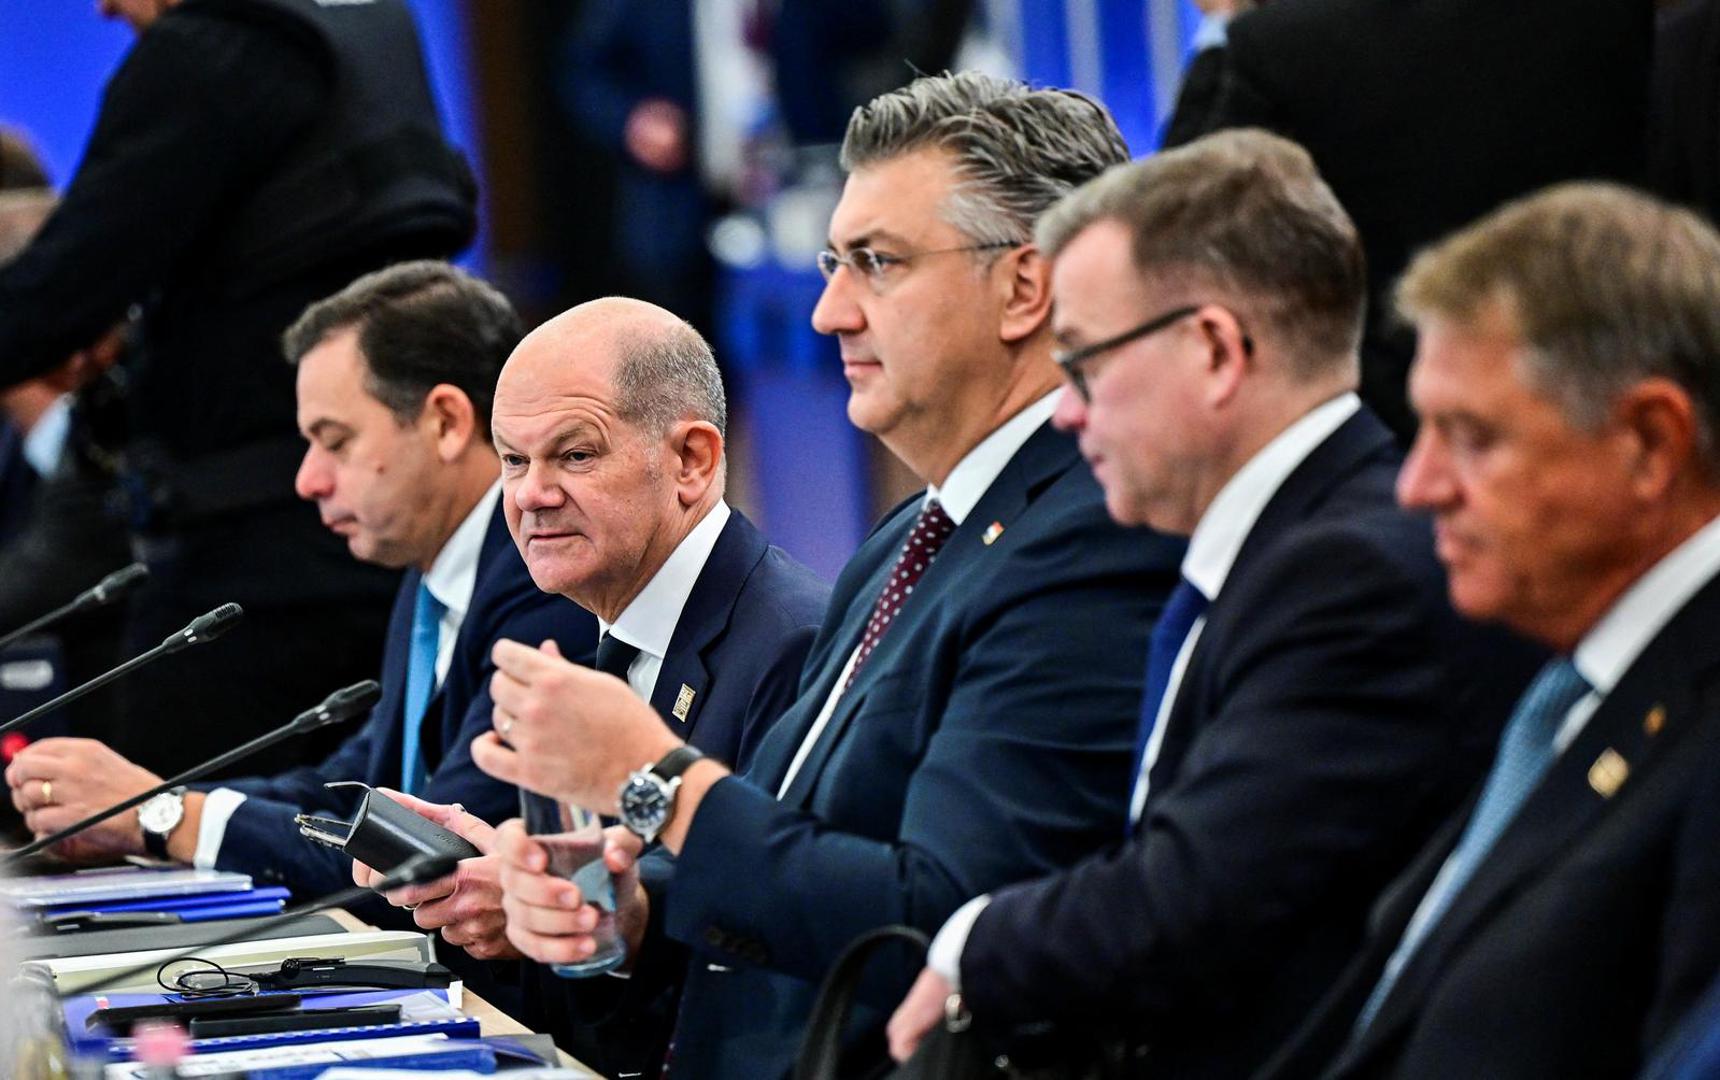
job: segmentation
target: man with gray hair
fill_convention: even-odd
[[[499,776],[622,818],[639,835],[662,840],[662,852],[645,861],[645,887],[618,885],[621,925],[641,928],[632,943],[643,965],[670,951],[688,972],[668,1066],[675,1076],[767,1080],[788,1075],[820,979],[855,935],[893,922],[933,929],[968,896],[1065,864],[1118,834],[1146,633],[1172,581],[1181,543],[1113,525],[1072,441],[1048,424],[1060,391],[1051,353],[1048,265],[1030,239],[1037,214],[1077,184],[1127,156],[1110,116],[1089,98],[971,74],[922,78],[855,111],[844,148],[849,177],[820,263],[829,283],[812,316],[815,328],[839,338],[852,422],[879,438],[929,486],[885,518],[842,573],[799,689],[744,775],[705,759],[686,764],[680,739],[611,678],[559,666],[526,646],[498,645],[497,730],[474,745],[476,760]],[[513,825],[502,836],[509,939],[537,960],[565,963],[590,955],[593,914],[541,870],[544,852]],[[867,1006],[852,1036],[856,1057],[882,1060],[882,1012]],[[641,808],[634,794],[664,762],[682,766],[661,802]],[[640,843],[616,840],[610,867],[625,870]],[[904,988],[913,971],[900,963],[887,977]],[[538,748],[578,747],[549,761]]]
[[[1720,968],[1720,668],[1714,645],[1720,590],[1720,235],[1695,215],[1610,184],[1563,185],[1502,208],[1418,257],[1399,286],[1399,302],[1421,333],[1409,391],[1423,423],[1397,487],[1402,503],[1434,515],[1453,602],[1466,617],[1502,621],[1557,653],[1517,708],[1478,800],[1447,827],[1381,901],[1370,945],[1298,1044],[1280,1057],[1276,1077],[1634,1076]]]
[[[1369,903],[1462,797],[1528,668],[1522,647],[1464,625],[1450,608],[1427,524],[1392,504],[1392,483],[1400,459],[1388,429],[1355,395],[1365,278],[1357,231],[1301,147],[1257,130],[1216,135],[1105,174],[1052,209],[1039,224],[1039,245],[1053,260],[1054,323],[1069,388],[1053,420],[1078,435],[1116,520],[1190,537],[1182,580],[1152,635],[1125,842],[1065,873],[1001,890],[964,906],[934,939],[928,970],[891,1023],[892,1051],[905,1058],[928,1028],[945,1017],[954,990],[981,1029],[1006,1039],[1020,1026],[1057,1027],[1037,1044],[1058,1059],[1091,1057],[1097,1031],[1124,1039],[1130,1069],[1183,1078],[1248,1076],[1309,1012],[1362,942]]]

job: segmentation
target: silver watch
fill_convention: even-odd
[[[184,804],[185,788],[180,787],[157,795],[141,804],[138,811],[139,821],[142,828],[144,847],[147,854],[154,858],[163,859],[168,858],[167,839],[183,820],[185,811]]]

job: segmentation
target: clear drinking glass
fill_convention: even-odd
[[[614,970],[626,960],[626,946],[616,927],[614,891],[612,877],[603,863],[603,825],[600,817],[578,806],[521,789],[521,810],[526,830],[547,850],[549,873],[570,881],[579,887],[585,901],[599,909],[599,920],[593,934],[598,945],[592,956],[578,963],[551,965],[551,969],[563,978],[584,978]]]

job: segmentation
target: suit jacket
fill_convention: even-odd
[[[534,644],[553,637],[568,658],[589,664],[595,650],[597,629],[594,617],[561,596],[539,592],[509,535],[499,503],[483,539],[472,600],[458,633],[447,673],[427,708],[420,740],[430,775],[421,797],[439,803],[459,802],[477,816],[494,823],[518,813],[517,789],[483,774],[471,760],[470,742],[491,727],[490,650],[497,639],[508,638]],[[402,712],[414,609],[421,573],[405,574],[390,618],[381,674],[382,696],[365,724],[320,764],[222,784],[248,794],[229,821],[217,861],[218,869],[246,872],[263,881],[288,884],[301,899],[330,892],[350,884],[349,858],[299,836],[292,816],[306,810],[350,816],[359,801],[351,789],[325,790],[328,781],[359,780],[371,785],[401,786]]]
[[[767,539],[737,510],[724,527],[683,608],[651,696],[651,704],[667,725],[706,754],[741,770],[750,761],[761,740],[795,696],[801,669],[826,608],[831,587]],[[543,1011],[531,1017],[577,1058],[612,1075],[644,1070],[662,1058],[685,965],[684,956],[667,959],[663,951],[647,966],[636,966],[631,980],[559,980],[542,967],[534,977]]]
[[[1562,180],[1603,179],[1640,182],[1646,161],[1647,96],[1653,4],[1611,0],[1298,0],[1267,4],[1238,16],[1228,27],[1226,87],[1206,129],[1253,126],[1266,128],[1304,145],[1354,220],[1366,251],[1370,287],[1361,394],[1400,435],[1415,429],[1403,387],[1414,340],[1393,328],[1390,288],[1415,251],[1507,201]]]
[[[1720,1074],[1720,977],[1716,977],[1697,1005],[1692,1008],[1677,1030],[1656,1052],[1653,1060],[1641,1075],[1642,1080],[1710,1080]]]
[[[1456,843],[1468,814],[1459,815],[1380,901],[1370,942],[1299,1038],[1277,1058],[1270,1076],[1313,1076],[1325,1062],[1332,1077],[1592,1077],[1632,1075],[1720,968],[1720,677],[1712,630],[1720,616],[1719,578],[1708,583],[1645,649],[1555,764],[1410,960],[1362,1038],[1344,1047],[1356,1017],[1434,877]],[[1598,763],[1603,757],[1623,759],[1625,770]]]
[[[1508,687],[1464,693],[1465,676],[1501,667],[1483,658],[1483,643],[1451,611],[1427,522],[1398,510],[1392,496],[1399,457],[1387,428],[1365,408],[1340,426],[1287,477],[1251,528],[1198,639],[1170,713],[1141,821],[1128,842],[1061,875],[1001,891],[979,917],[964,948],[961,985],[977,1020],[992,1026],[1052,1020],[1070,1028],[1108,1027],[1144,1044],[1152,1076],[1239,1076],[1259,1065],[1307,1013],[1360,945],[1370,902],[1465,793],[1535,659],[1526,646],[1506,647]]]
[[[1072,440],[1045,426],[1022,446],[941,551],[834,711],[825,730],[779,802],[776,792],[854,647],[919,510],[917,499],[901,506],[869,537],[838,578],[831,609],[805,667],[798,698],[767,737],[746,776],[725,778],[706,793],[670,879],[653,881],[653,920],[694,952],[679,1016],[673,1071],[680,1077],[762,1079],[787,1076],[820,979],[848,941],[866,929],[895,922],[934,929],[965,899],[1006,882],[1050,869],[1096,847],[1120,828],[1148,626],[1176,578],[1182,543],[1113,525]],[[918,968],[903,958],[874,989],[854,1050],[870,1061],[882,1060],[882,1020]]]

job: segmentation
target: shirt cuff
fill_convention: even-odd
[[[949,983],[953,991],[960,991],[960,960],[968,937],[976,920],[991,900],[990,894],[985,894],[970,900],[952,914],[934,938],[928,952],[927,965]]]
[[[204,801],[192,867],[199,869],[215,869],[227,826],[232,815],[247,798],[246,794],[232,789],[218,788],[207,793]]]

